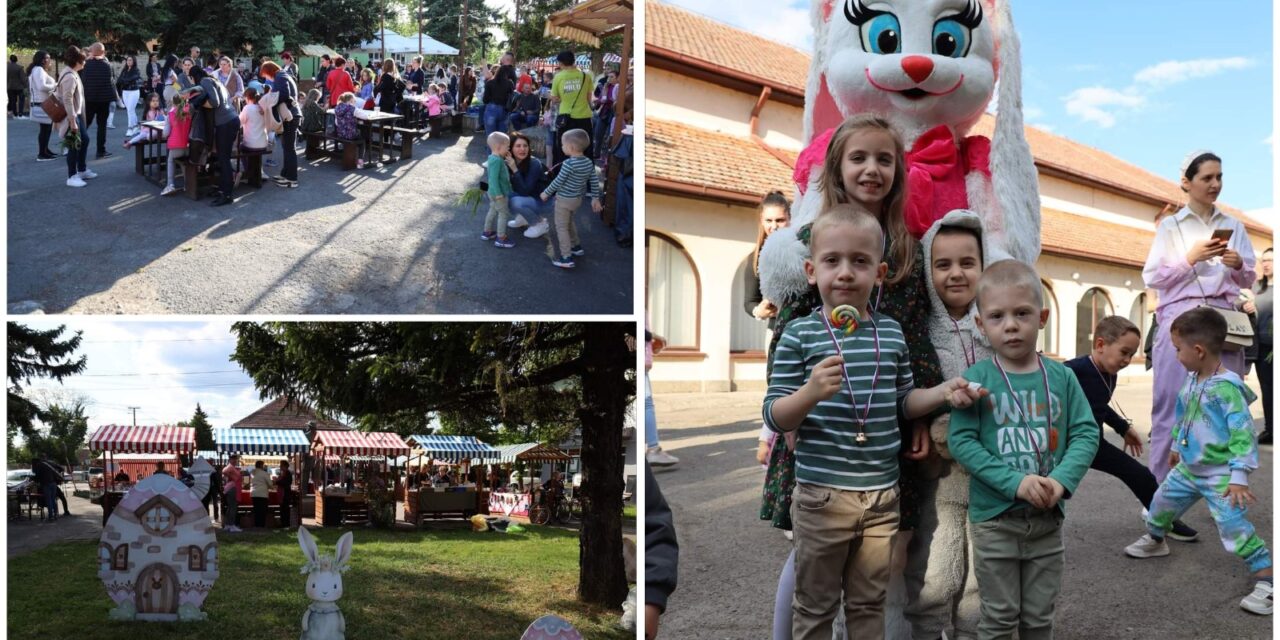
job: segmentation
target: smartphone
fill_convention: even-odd
[[[1212,233],[1211,237],[1216,240],[1220,240],[1224,243],[1229,241],[1233,233],[1233,229],[1215,229]]]

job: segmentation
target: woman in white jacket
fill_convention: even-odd
[[[48,72],[52,65],[52,59],[46,51],[40,50],[34,54],[31,64],[28,68],[29,94],[31,98],[30,118],[39,124],[37,163],[54,160],[59,157],[48,146],[51,138],[53,125],[51,120],[42,108],[42,103],[57,86],[55,81]]]
[[[85,66],[86,54],[74,45],[68,48],[64,56],[65,66],[58,79],[56,93],[66,111],[66,117],[57,124],[58,134],[67,144],[68,187],[86,187],[85,180],[94,178],[98,175],[88,169],[86,163],[88,144],[84,139],[85,123],[85,108],[84,89],[79,73]],[[73,148],[67,138],[72,133],[79,133],[78,148]]]

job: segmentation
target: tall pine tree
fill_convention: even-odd
[[[208,451],[214,450],[216,447],[212,432],[212,427],[208,421],[208,416],[197,403],[197,407],[193,416],[187,426],[194,428],[195,432],[197,450]]]
[[[50,378],[60,382],[65,378],[83,372],[88,359],[83,355],[76,359],[74,353],[81,343],[81,332],[76,332],[74,336],[64,339],[65,324],[50,330],[36,330],[15,322],[7,322],[7,346],[8,350],[7,447],[12,452],[14,436],[21,432],[26,438],[35,435],[33,420],[47,420],[50,415],[23,395],[23,387],[36,378]]]

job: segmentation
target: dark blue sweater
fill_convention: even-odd
[[[511,172],[512,191],[514,195],[538,198],[549,183],[544,166],[539,159],[531,155],[524,171]]]
[[[1091,358],[1087,355],[1064,362],[1066,366],[1074,372],[1089,404],[1095,420],[1100,429],[1104,423],[1110,426],[1122,437],[1130,428],[1129,423],[1109,405],[1118,377],[1113,374],[1104,374],[1092,363]]]

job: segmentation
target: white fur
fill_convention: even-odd
[[[350,557],[353,541],[352,531],[344,534],[337,543],[335,557],[328,568],[322,569],[316,566],[321,558],[315,540],[305,527],[299,527],[298,538],[300,546],[311,567],[306,579],[306,594],[313,601],[303,616],[301,640],[345,640],[345,620],[335,604],[343,594],[343,582],[340,568],[345,566]]]

